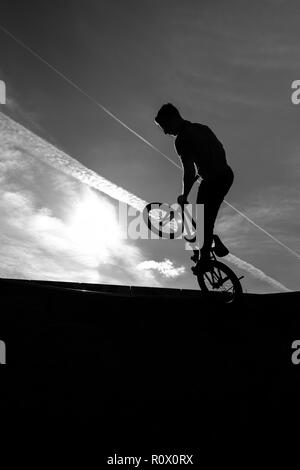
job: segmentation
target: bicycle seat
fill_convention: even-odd
[[[223,257],[229,254],[229,250],[227,248],[222,242],[218,236],[219,235],[213,235],[213,239],[214,243],[213,250],[215,254],[219,257]]]

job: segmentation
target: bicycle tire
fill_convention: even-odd
[[[228,279],[232,282],[233,292],[231,296],[227,295],[227,298],[223,297],[226,303],[231,303],[241,296],[243,292],[242,286],[238,278],[234,272],[225,264],[221,262],[216,260],[212,260],[207,271],[197,274],[197,278],[199,286],[202,292],[206,294],[211,291],[216,292],[216,291],[223,292],[217,288],[214,288],[209,278],[208,273],[212,273],[213,271],[218,270],[225,274],[226,277],[224,281]],[[206,282],[210,283],[212,288],[211,290],[207,287]]]
[[[177,225],[177,230],[172,231],[168,232],[164,232],[162,227],[157,228],[152,222],[149,216],[149,212],[154,209],[155,210],[164,210],[170,213],[170,221],[174,220],[174,210],[169,204],[158,202],[153,202],[147,204],[144,208],[142,214],[143,220],[148,229],[160,238],[165,239],[176,239],[181,232],[182,231],[181,227]]]

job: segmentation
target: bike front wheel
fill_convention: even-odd
[[[238,277],[236,275],[228,266],[217,260],[214,260],[210,262],[209,266],[206,271],[201,273],[197,274],[197,279],[201,290],[205,293],[214,292],[218,292],[222,294],[222,300],[226,303],[231,303],[237,299],[243,292],[241,284]]]

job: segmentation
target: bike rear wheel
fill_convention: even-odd
[[[222,299],[225,303],[231,303],[237,299],[242,293],[242,287],[240,282],[238,278],[232,270],[226,265],[221,262],[216,260],[212,260],[209,265],[208,269],[204,272],[197,274],[198,283],[201,289],[205,293],[214,292],[218,292],[223,294]]]

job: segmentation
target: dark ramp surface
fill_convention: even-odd
[[[292,342],[300,337],[299,292],[263,295],[245,294],[236,305],[223,305],[217,295],[207,299],[197,291],[188,291],[132,287],[2,279],[0,283],[1,302],[0,337],[7,344],[7,366],[1,366],[1,411],[13,422],[21,416],[46,422],[60,420],[59,428],[70,422],[81,432],[96,427],[93,439],[102,433],[108,441],[120,445],[127,440],[133,443],[169,442],[173,445],[190,446],[227,439],[233,443],[238,438],[243,440],[251,428],[252,437],[276,434],[289,427],[289,418],[299,419],[299,379],[300,367],[292,363]]]

